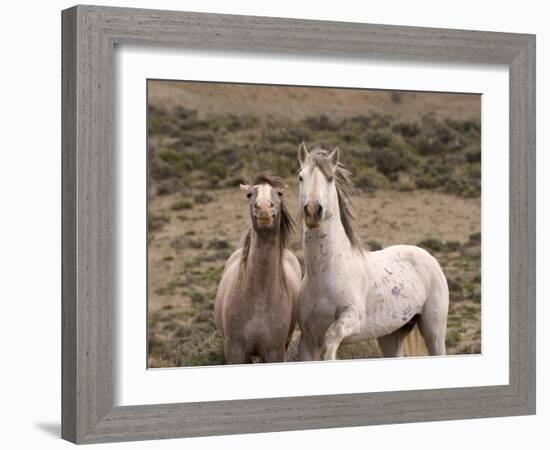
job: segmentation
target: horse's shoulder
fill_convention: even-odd
[[[241,257],[242,253],[242,248],[238,249],[232,253],[226,262],[224,268],[224,272],[237,261],[239,261]]]
[[[297,258],[294,253],[290,250],[288,249],[284,249],[283,258],[283,262],[289,265],[294,272],[295,272],[298,277],[299,280],[301,280],[301,267],[299,262]]]

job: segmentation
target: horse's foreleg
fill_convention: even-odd
[[[347,309],[341,313],[337,320],[328,328],[325,334],[325,345],[324,360],[335,360],[338,348],[344,338],[351,335],[358,334],[361,328],[361,324],[359,315],[354,309]]]
[[[265,354],[263,357],[263,362],[268,363],[281,362],[285,362],[286,360],[286,353],[284,345],[283,347],[269,349]]]
[[[298,352],[298,361],[317,361],[321,359],[321,351],[320,347],[316,344],[311,336],[306,333],[302,331],[299,343]]]
[[[251,357],[248,353],[243,343],[234,340],[226,339],[224,348],[225,360],[226,364],[239,364],[250,363],[252,362]]]

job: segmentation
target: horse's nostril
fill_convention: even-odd
[[[317,217],[320,218],[322,217],[323,209],[321,205],[319,204],[318,203],[317,212]]]
[[[304,217],[309,217],[319,219],[323,218],[322,217],[323,209],[321,205],[317,202],[310,202],[304,206]]]

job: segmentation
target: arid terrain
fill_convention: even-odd
[[[213,301],[225,261],[236,248],[249,222],[247,203],[237,185],[261,170],[270,169],[287,179],[290,185],[285,198],[292,216],[297,218],[296,152],[300,142],[340,147],[343,163],[351,169],[360,192],[354,203],[357,228],[364,243],[372,250],[400,243],[420,245],[434,254],[440,262],[447,277],[451,295],[446,347],[449,354],[479,353],[481,348],[480,202],[480,96],[469,95],[243,86],[154,81],[149,83],[148,190],[148,305],[149,367],[170,367],[192,365],[223,364],[223,341],[214,328]],[[381,357],[375,341],[341,346],[339,358]],[[297,224],[291,247],[302,262],[301,224]]]

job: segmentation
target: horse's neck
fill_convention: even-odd
[[[280,237],[280,233],[278,230],[271,233],[259,234],[252,228],[250,247],[246,263],[247,278],[251,281],[263,285],[268,285],[269,280],[273,280],[277,278],[281,267],[282,251]]]
[[[310,229],[304,226],[304,231],[303,238],[306,269],[309,275],[314,275],[320,272],[318,270],[321,266],[328,267],[341,261],[343,262],[345,258],[334,258],[338,255],[342,255],[351,254],[353,250],[340,219],[339,215],[334,215],[329,219],[321,222],[319,227],[314,229]]]

